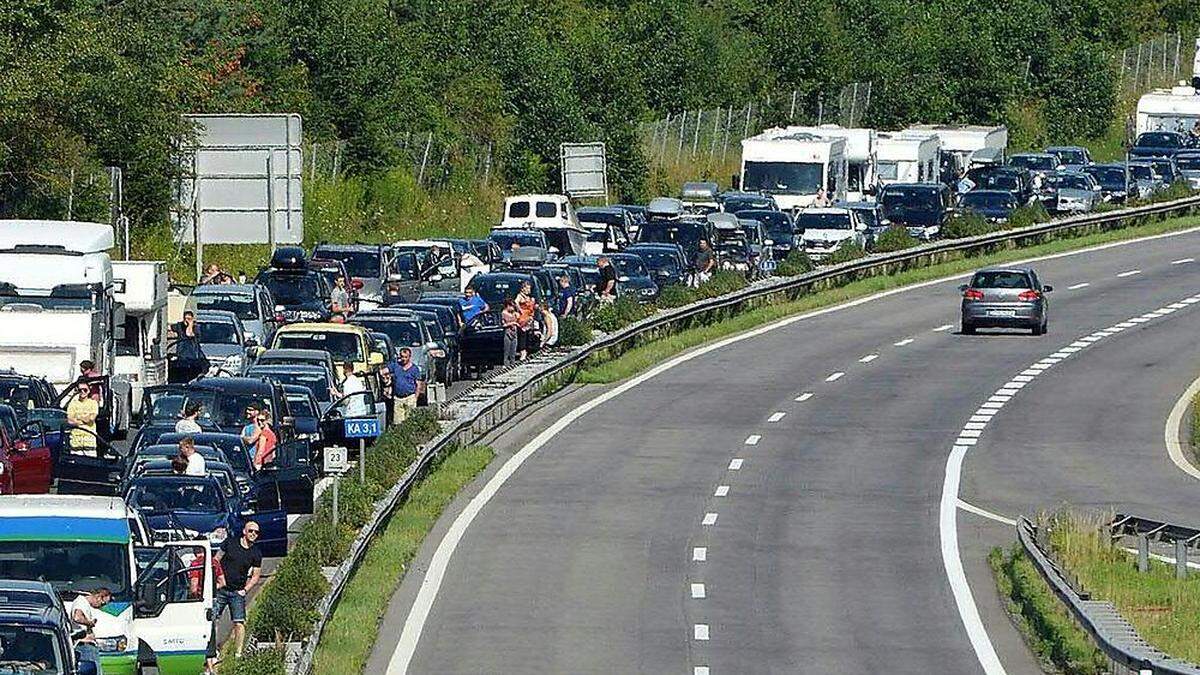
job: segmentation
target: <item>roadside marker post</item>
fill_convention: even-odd
[[[325,449],[323,469],[326,474],[337,476],[333,482],[332,513],[332,520],[335,527],[339,524],[339,490],[340,478],[346,471],[348,467],[348,449],[341,446],[331,446]]]
[[[379,420],[375,418],[346,418],[344,422],[344,435],[346,439],[357,438],[359,446],[359,468],[360,482],[365,483],[365,447],[367,438],[377,438],[381,433],[381,426]]]

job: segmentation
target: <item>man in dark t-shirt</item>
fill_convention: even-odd
[[[598,263],[599,279],[595,287],[596,294],[601,301],[610,301],[614,299],[616,295],[616,289],[617,277],[616,272],[610,260],[606,257],[600,257]]]
[[[245,523],[240,538],[228,537],[214,556],[221,565],[223,585],[219,577],[213,605],[214,622],[218,620],[226,607],[230,608],[236,655],[241,656],[245,637],[246,595],[259,581],[262,562],[262,554],[256,543],[260,532],[259,525],[253,521]]]

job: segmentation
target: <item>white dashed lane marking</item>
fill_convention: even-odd
[[[693,675],[710,675],[710,670],[708,666],[697,666],[693,668]]]
[[[1172,265],[1176,265],[1181,264],[1190,263],[1195,261],[1195,258],[1189,258],[1185,258],[1177,260],[1171,262]]]
[[[724,497],[728,495],[731,486],[725,485],[718,485],[714,492],[714,497]]]
[[[1078,283],[1067,287],[1067,290],[1076,290],[1090,286],[1090,283],[1086,282],[1081,282],[1083,283]]]
[[[706,624],[694,624],[694,639],[698,641],[709,641],[709,626]]]
[[[835,372],[828,376],[825,381],[828,382],[832,382],[837,380],[844,376],[845,372]]]
[[[705,562],[707,559],[707,547],[694,547],[692,553],[692,562]]]
[[[719,515],[715,512],[707,512],[704,516],[702,520],[702,525],[708,526],[715,525]]]
[[[954,326],[954,324],[944,324],[933,329],[932,332],[943,332],[952,329]]]
[[[1139,274],[1141,273],[1141,270],[1134,269],[1136,270],[1130,270],[1116,274],[1117,278],[1123,278]]]
[[[749,446],[757,445],[761,439],[761,435],[754,434],[747,437],[744,443],[746,445],[751,445]]]
[[[729,469],[733,471],[740,470],[743,464],[743,459],[739,458],[735,458],[730,460]]]
[[[768,422],[773,423],[778,422],[786,416],[786,412],[779,411],[774,413],[768,418]]]
[[[877,354],[869,354],[859,359],[859,362],[864,363],[869,363],[874,360],[880,356]]]
[[[894,346],[901,347],[905,346],[914,342],[914,339],[910,338],[907,338],[894,343]]]
[[[808,400],[813,397],[813,393],[809,392],[805,392],[793,399],[797,402],[803,402]]]
[[[691,597],[694,599],[704,599],[706,596],[706,591],[705,584],[701,583],[691,583],[690,587]]]

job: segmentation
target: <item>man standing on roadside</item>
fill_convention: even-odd
[[[715,265],[715,260],[710,246],[707,240],[702,239],[699,243],[699,250],[694,259],[695,273],[691,286],[697,287],[701,284],[707,282],[711,277],[712,271]]]
[[[469,323],[478,315],[489,310],[488,304],[477,293],[475,288],[469,286],[463,291],[464,296],[459,303],[465,322]]]
[[[262,562],[262,554],[256,543],[260,532],[258,523],[251,521],[244,524],[241,538],[228,537],[215,555],[215,560],[220,563],[225,584],[218,584],[213,604],[213,622],[218,621],[227,606],[230,611],[230,616],[233,623],[233,636],[235,643],[235,654],[240,657],[244,647],[246,612],[246,596],[259,581]],[[210,661],[210,668],[216,665]]]
[[[599,279],[595,287],[596,294],[601,302],[611,302],[615,299],[617,279],[616,271],[608,257],[600,257],[597,262],[599,274]]]
[[[389,365],[391,376],[394,405],[393,410],[393,423],[398,424],[404,421],[408,414],[409,410],[416,407],[419,394],[424,385],[424,381],[419,368],[411,360],[411,349],[404,347],[399,352],[397,360]]]

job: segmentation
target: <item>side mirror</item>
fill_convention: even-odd
[[[352,279],[351,283],[351,287],[355,290],[361,290],[364,285],[362,279]]]
[[[281,418],[280,423],[284,428],[295,428],[295,417],[291,416],[285,416]]]
[[[557,247],[553,246],[551,246],[547,249],[548,253],[549,253],[557,255],[560,251]]]
[[[13,443],[12,448],[13,450],[19,452],[25,452],[29,450],[29,443],[25,440],[17,440]]]
[[[618,277],[618,281],[621,282],[628,282],[631,278],[625,275],[623,275]]]
[[[371,352],[368,358],[368,364],[373,366],[382,365],[385,361],[383,353],[377,352]]]
[[[444,277],[440,274],[434,274],[429,277],[429,281],[434,283],[442,281]]]
[[[767,246],[773,246],[775,242],[771,239],[767,239],[762,243]]]
[[[1044,285],[1043,287],[1043,291],[1044,293],[1048,293],[1053,291],[1053,286],[1051,285]]]
[[[967,284],[962,284],[958,286],[958,290],[961,292],[965,292],[969,287],[969,285]]]

